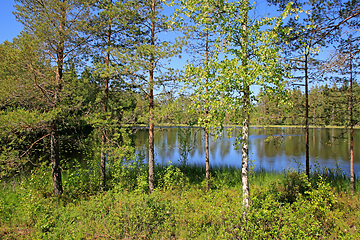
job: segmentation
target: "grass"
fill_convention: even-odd
[[[353,196],[348,191],[349,179],[340,172],[326,169],[312,173],[309,179],[304,175],[295,171],[269,172],[262,169],[250,174],[251,206],[244,219],[243,215],[241,185],[241,170],[233,167],[211,167],[211,190],[206,191],[205,168],[198,165],[156,166],[156,190],[151,194],[147,194],[147,165],[135,162],[112,172],[107,192],[98,192],[96,176],[89,177],[89,172],[81,170],[64,174],[65,193],[59,198],[51,195],[51,178],[48,167],[44,166],[32,172],[31,176],[26,179],[19,179],[16,184],[2,183],[2,190],[0,194],[0,239],[193,239],[317,239],[327,238],[360,239],[360,194],[358,189]],[[359,189],[359,180],[355,185]]]

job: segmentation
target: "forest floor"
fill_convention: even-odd
[[[135,163],[125,166],[108,180],[108,190],[100,192],[98,179],[85,170],[64,171],[64,193],[60,198],[51,194],[51,172],[47,165],[34,171],[26,178],[0,182],[0,239],[193,239],[339,239],[360,239],[360,191],[356,190],[353,196],[349,191],[349,180],[344,174],[327,169],[320,172],[312,172],[308,179],[304,173],[293,171],[273,172],[259,171],[250,173],[251,206],[245,210],[242,206],[241,169],[226,167],[211,168],[210,190],[206,191],[206,181],[203,167],[192,165],[156,167],[156,190],[150,195],[147,191],[147,166]],[[360,181],[356,180],[356,189],[360,188]]]

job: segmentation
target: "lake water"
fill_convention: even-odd
[[[304,169],[305,163],[305,131],[301,128],[290,128],[250,127],[249,148],[249,153],[251,162],[251,166],[255,169],[262,169],[278,171],[291,168],[296,169]],[[342,129],[334,129],[317,128],[309,130],[310,162],[311,170],[318,166],[332,168],[341,168],[348,176],[350,172],[349,131]],[[191,131],[190,140],[193,149],[188,156],[188,163],[205,164],[205,136],[204,131],[200,128],[184,128],[171,127],[167,128],[155,128],[155,163],[166,165],[170,161],[175,164],[179,163],[180,155],[180,139],[186,131]],[[242,128],[234,128],[229,136],[228,129],[223,130],[222,137],[214,141],[214,136],[210,136],[210,165],[227,165],[241,168],[241,150],[234,147],[235,141],[235,137]],[[136,143],[137,151],[145,154],[148,160],[148,129],[137,129],[136,134]],[[354,171],[356,175],[360,175],[360,154],[359,150],[360,142],[360,130],[354,130]]]

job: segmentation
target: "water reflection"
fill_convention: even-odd
[[[249,147],[250,160],[255,169],[261,168],[280,171],[289,168],[293,168],[298,169],[299,166],[305,167],[305,137],[304,130],[300,128],[250,128]],[[350,170],[349,136],[349,132],[342,129],[310,129],[309,145],[310,147],[310,163],[313,167],[317,163],[323,166],[334,168],[337,164],[348,174]],[[229,129],[225,129],[222,133],[222,137],[214,141],[214,136],[210,136],[210,165],[228,165],[237,167],[241,167],[241,149],[235,149],[235,137],[242,128],[235,128],[228,133]],[[179,128],[156,128],[155,133],[155,162],[161,164],[168,164],[169,161],[177,164],[180,157],[180,153],[179,149],[180,145]],[[204,131],[200,128],[191,128],[191,142],[195,148],[189,154],[188,159],[188,163],[205,164],[205,148]],[[137,149],[145,154],[148,160],[148,129],[138,129],[135,135],[135,141]],[[354,158],[354,170],[356,175],[360,173],[360,154],[355,147]],[[354,130],[354,146],[358,146],[360,142],[360,130]]]

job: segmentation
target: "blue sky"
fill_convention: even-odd
[[[23,28],[22,24],[21,23],[16,21],[15,17],[12,12],[15,11],[14,4],[14,0],[1,0],[0,7],[0,43],[4,42],[5,40],[12,41],[13,38],[20,34],[20,33]],[[259,0],[256,5],[260,11],[258,12],[267,13],[274,11],[274,8],[269,7],[266,1],[267,0]]]
[[[18,36],[23,28],[22,24],[16,20],[14,14],[11,12],[15,11],[14,4],[15,4],[14,0],[1,0],[0,7],[0,44],[7,40],[11,42],[13,38]],[[258,0],[255,5],[257,10],[256,9],[255,15],[263,15],[268,13],[277,15],[275,8],[269,6],[266,0]],[[175,68],[180,68],[180,70],[185,63],[186,65],[186,54],[183,54],[184,57],[181,59],[173,59],[171,65]]]
[[[0,7],[0,32],[1,30],[0,39],[0,43],[2,43],[7,40],[10,41],[15,37],[20,34],[20,33],[23,28],[22,24],[16,21],[15,17],[12,12],[15,11],[14,5],[14,1],[12,0],[1,0]]]
[[[15,4],[14,0],[1,0],[0,7],[0,44],[7,40],[11,41],[20,34],[23,28],[22,24],[20,22],[16,21],[15,17],[13,13],[15,10],[14,4]],[[275,8],[269,6],[266,0],[257,0],[256,3],[256,10],[255,14],[258,15],[268,14],[269,13],[276,14]],[[182,69],[186,62],[187,58],[185,52],[182,59],[177,59],[179,58],[172,59],[171,66],[178,69]],[[259,87],[256,86],[254,90],[257,94]]]

